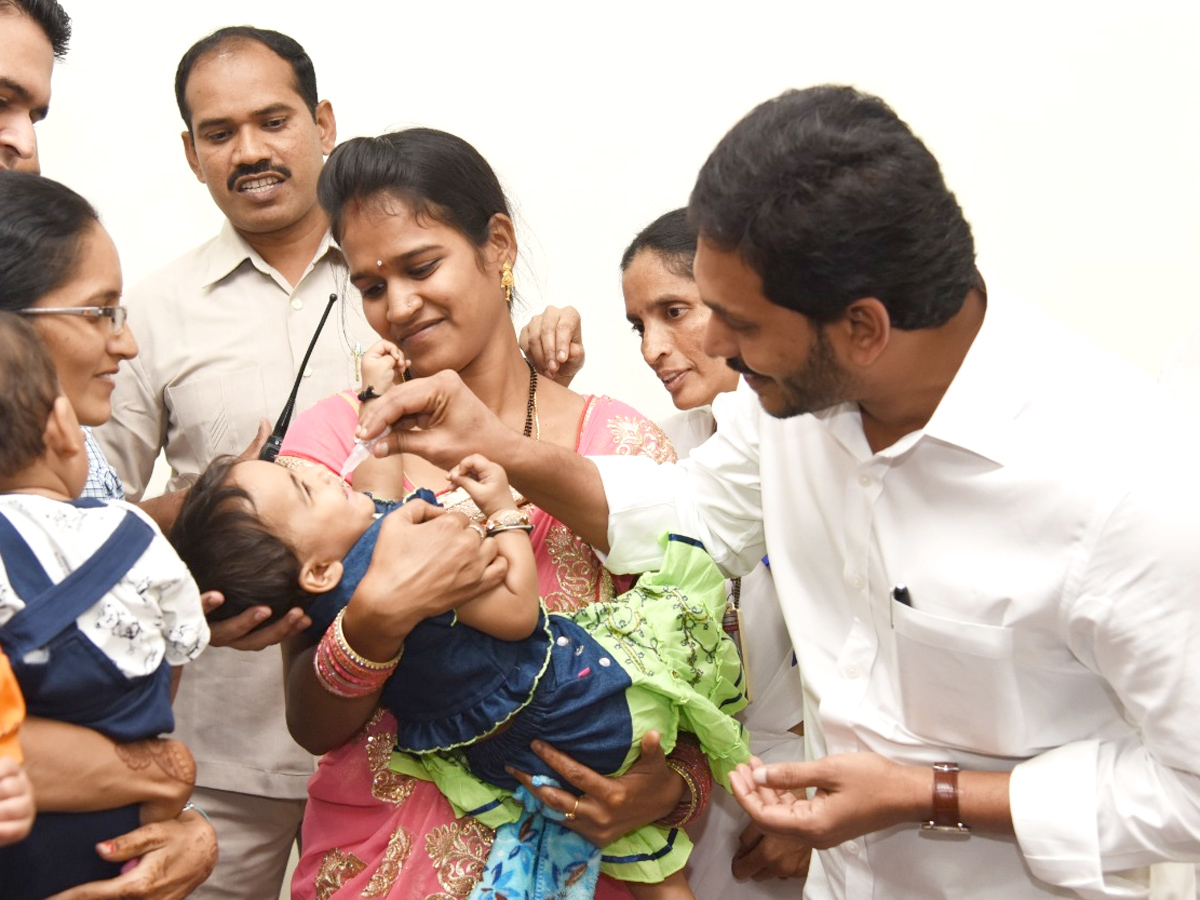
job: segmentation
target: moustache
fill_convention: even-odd
[[[290,169],[282,165],[273,165],[269,160],[263,160],[252,165],[244,164],[237,166],[227,180],[228,191],[233,192],[237,181],[244,177],[263,175],[269,173],[276,174],[286,179],[293,177]]]

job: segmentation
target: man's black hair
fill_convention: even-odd
[[[704,241],[737,254],[761,277],[765,298],[821,323],[835,321],[854,300],[871,296],[885,304],[893,326],[900,329],[936,328],[958,312],[968,291],[979,284],[971,231],[932,154],[883,100],[845,86],[828,85],[787,92],[755,108],[724,137],[702,168],[690,199],[689,215]]]
[[[686,208],[680,208],[665,213],[648,225],[636,236],[623,253],[620,264],[621,272],[627,270],[637,255],[644,250],[654,252],[674,275],[694,281],[693,265],[697,244],[697,232],[688,219]]]
[[[302,46],[292,38],[277,31],[249,26],[228,26],[220,29],[196,42],[183,56],[177,68],[175,80],[175,93],[179,111],[190,133],[192,128],[191,112],[187,106],[185,96],[187,84],[194,66],[204,57],[229,44],[239,41],[254,41],[266,47],[289,64],[293,68],[295,90],[303,100],[314,120],[318,99],[315,70],[311,59]]]
[[[14,10],[31,18],[41,27],[51,44],[55,57],[62,60],[68,52],[71,33],[71,19],[57,0],[0,0],[0,14],[6,8]]]

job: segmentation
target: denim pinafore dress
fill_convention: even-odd
[[[0,629],[0,641],[25,696],[28,714],[91,728],[122,744],[172,731],[174,724],[170,703],[170,667],[165,659],[154,674],[131,678],[120,670],[76,625],[76,619],[105,596],[137,562],[155,537],[154,529],[129,512],[110,536],[84,564],[55,585],[29,546],[6,516],[0,513],[0,553],[10,584],[26,605]],[[6,900],[38,900],[80,883],[117,876],[121,865],[107,862],[96,854],[94,845],[133,830],[140,825],[137,805],[91,813],[39,813],[30,836],[22,842],[0,849],[0,895]],[[80,499],[71,504],[83,508],[104,505],[102,500]]]

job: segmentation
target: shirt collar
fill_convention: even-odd
[[[1049,322],[1041,321],[1033,309],[1015,298],[993,294],[989,299],[983,323],[954,378],[923,431],[926,436],[958,447],[1003,465],[1009,458],[1013,423],[1029,402],[1031,388],[1030,379],[1037,378],[1039,370],[1033,357]]]
[[[1011,424],[1028,402],[1035,367],[1021,357],[1023,346],[1032,352],[1030,337],[1041,333],[1049,323],[1037,319],[1035,312],[1025,304],[1010,297],[997,297],[994,293],[989,300],[983,322],[954,378],[925,427],[909,434],[875,454],[870,449],[863,431],[860,411],[856,403],[843,403],[815,414],[832,436],[857,458],[864,460],[876,455],[889,458],[902,456],[923,440],[931,439],[958,447],[1002,465],[1007,461],[1011,438]]]
[[[203,287],[210,287],[227,277],[247,262],[263,274],[273,278],[280,277],[274,268],[269,265],[237,231],[227,218],[219,234],[209,246],[207,262],[203,277]],[[313,264],[322,259],[331,251],[341,255],[340,249],[327,229],[313,258]]]

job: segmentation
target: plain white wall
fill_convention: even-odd
[[[221,25],[249,23],[288,32],[307,48],[316,63],[320,93],[335,105],[341,139],[415,123],[454,131],[474,143],[496,168],[516,204],[522,253],[517,286],[530,309],[569,301],[584,310],[589,363],[577,386],[624,398],[652,416],[670,411],[669,400],[643,364],[623,318],[616,265],[624,245],[650,218],[685,202],[697,169],[721,135],[752,106],[786,88],[845,81],[883,96],[931,147],[975,229],[981,267],[991,287],[1011,289],[1146,369],[1156,373],[1172,340],[1199,311],[1195,274],[1200,237],[1200,116],[1200,3],[1179,0],[972,3],[923,0],[676,2],[406,2],[402,0],[266,3],[249,0],[63,0],[76,23],[72,51],[56,72],[52,116],[40,128],[44,172],[76,188],[96,204],[122,252],[127,281],[135,280],[217,231],[220,215],[184,163],[173,93],[174,66],[190,43]]]

